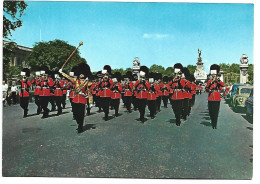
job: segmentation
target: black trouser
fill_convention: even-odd
[[[160,96],[159,95],[156,99],[156,111],[159,112],[160,111],[161,101],[162,97]]]
[[[125,105],[126,101],[125,103],[125,98],[124,94],[126,93],[121,93],[121,95],[122,101],[125,107],[126,103]]]
[[[131,110],[132,96],[124,96],[126,108],[127,108],[128,112],[132,111]]]
[[[137,108],[137,101],[136,96],[133,95],[132,98],[132,103],[135,111]]]
[[[111,104],[112,106],[115,110],[115,116],[118,116],[119,106],[120,102],[120,98],[116,99],[111,99]]]
[[[50,110],[48,108],[48,104],[50,97],[51,96],[40,96],[40,104],[43,110],[43,116],[44,118],[48,116]]]
[[[56,104],[58,108],[58,112],[57,113],[58,115],[62,113],[62,105],[61,107],[62,100],[62,96],[55,96],[55,98]]]
[[[66,94],[63,94],[62,99],[62,105],[65,110],[66,100]]]
[[[96,104],[96,94],[92,94],[93,98],[93,104],[97,105]]]
[[[100,112],[102,107],[101,101],[101,97],[98,95],[96,95],[96,105],[99,109]]]
[[[185,121],[189,113],[189,98],[185,98],[184,97],[183,101],[182,105],[183,103],[182,108],[182,116]]]
[[[192,103],[192,99],[189,98],[188,101],[188,117],[190,114]]]
[[[108,119],[109,109],[110,102],[111,98],[109,97],[102,97],[100,98],[102,106],[102,107],[104,111],[105,115],[105,119],[107,120]]]
[[[85,114],[85,104],[79,103],[74,103],[73,107],[74,109],[75,119],[78,125],[78,132],[82,132],[83,131],[83,127]]]
[[[167,107],[169,96],[162,96],[163,104],[164,102],[164,107]]]
[[[143,121],[144,121],[145,110],[147,101],[147,99],[139,99],[137,98],[138,109],[140,114],[140,120]]]
[[[74,105],[73,98],[70,98],[71,108],[72,106],[73,119],[75,119],[74,109]]]
[[[29,97],[20,97],[20,106],[23,108],[24,112],[24,116],[26,117],[28,113],[28,107],[29,101]]]
[[[14,104],[18,103],[17,102],[17,98],[16,100],[17,96],[16,92],[12,92],[13,105]]]
[[[89,98],[87,98],[87,115],[90,115],[90,107]]]
[[[156,110],[156,100],[147,100],[147,102],[148,108],[150,112],[150,116],[153,118],[155,114]]]
[[[191,105],[192,107],[195,103],[195,98],[196,94],[193,94],[192,97],[192,101]]]
[[[39,95],[34,95],[35,101],[36,106],[37,104],[37,114],[40,114],[41,112],[41,108]]]
[[[218,114],[219,114],[220,101],[208,101],[208,107],[209,113],[211,120],[212,125],[213,129],[215,127],[217,127]]]
[[[51,111],[54,111],[56,108],[55,101],[55,97],[53,94],[51,97],[50,95],[49,101],[50,99],[51,107]]]
[[[176,121],[176,125],[180,125],[181,121],[180,123],[180,118],[182,110],[182,100],[172,100],[172,108],[175,115]]]

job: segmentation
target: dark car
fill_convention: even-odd
[[[253,90],[252,88],[250,95],[246,100],[245,102],[245,106],[246,116],[251,117],[253,116]]]

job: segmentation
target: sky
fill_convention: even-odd
[[[132,66],[133,59],[138,56],[141,64],[149,67],[154,64],[162,65],[164,68],[171,67],[179,61],[183,66],[192,65],[196,65],[198,54],[198,48],[203,51],[201,55],[206,72],[209,72],[209,68],[211,64],[229,63],[235,63],[240,64],[240,58],[244,52],[249,58],[249,63],[253,63],[254,23],[254,4],[226,4],[192,3],[144,3],[138,2],[134,3],[120,2],[55,2],[40,1],[36,2],[27,1],[28,6],[22,18],[23,22],[23,26],[14,31],[11,39],[20,45],[31,47],[37,42],[41,41],[50,41],[56,39],[60,39],[66,41],[71,45],[78,46],[79,42],[83,41],[84,45],[79,48],[82,57],[86,59],[92,71],[97,71],[102,69],[104,65],[109,64],[113,69],[117,68],[121,68],[125,69]]]

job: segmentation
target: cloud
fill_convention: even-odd
[[[143,38],[150,39],[161,39],[165,38],[169,36],[168,34],[152,34],[144,33],[143,36]]]

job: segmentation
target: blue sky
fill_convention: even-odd
[[[247,54],[249,58],[249,63],[253,63],[253,50],[254,6],[251,4],[218,4],[174,3],[138,3],[84,2],[29,2],[25,14],[22,18],[23,22],[23,26],[14,32],[12,39],[20,45],[33,47],[34,43],[40,41],[40,29],[42,41],[48,41],[56,39],[64,40],[76,47],[81,40],[85,44],[79,49],[81,56],[85,58],[93,71],[101,70],[104,65],[110,64],[112,68],[123,68],[132,67],[132,62],[136,55],[140,58],[141,64],[149,67],[153,64],[159,64],[165,67],[173,66],[176,62],[180,62],[185,66],[191,64],[195,65],[198,56],[197,49],[202,50],[202,57],[206,71],[209,72],[209,66],[214,63],[239,63],[239,60],[243,53]]]

